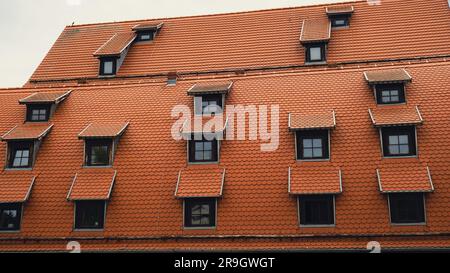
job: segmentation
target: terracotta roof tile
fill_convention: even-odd
[[[306,19],[303,21],[301,33],[300,40],[303,43],[325,42],[331,39],[331,22],[327,19]]]
[[[336,122],[334,110],[329,112],[326,112],[310,114],[291,113],[289,117],[289,129],[292,130],[319,129],[332,129],[336,127]]]
[[[45,124],[39,123],[28,123],[24,124],[18,125],[6,133],[1,137],[2,141],[21,140],[38,140],[43,138],[52,130],[53,124],[50,125],[46,123]]]
[[[432,181],[430,169],[426,166],[419,163],[411,163],[409,164],[403,164],[400,166],[392,164],[385,164],[378,169],[377,170],[377,174],[379,186],[379,190],[384,193],[409,192],[431,192],[435,190]]]
[[[129,124],[130,123],[124,122],[109,122],[105,123],[93,123],[89,124],[86,128],[81,131],[78,136],[80,138],[111,138],[120,136],[124,133],[127,128]]]
[[[385,126],[408,125],[415,125],[423,123],[423,119],[418,107],[404,106],[382,106],[374,109],[369,109],[369,114],[372,120],[373,126]]]
[[[22,203],[27,201],[30,196],[36,177],[32,174],[28,172],[22,173],[24,172],[16,173],[9,172],[5,172],[0,175],[0,203]]]
[[[188,91],[188,95],[210,94],[228,94],[232,88],[233,82],[227,81],[223,81],[221,82],[207,82],[197,83],[191,87]]]
[[[54,92],[50,93],[44,92],[34,93],[31,95],[19,100],[19,103],[22,104],[44,103],[48,103],[57,104],[64,100],[70,95],[71,91],[66,91],[68,92]]]
[[[67,196],[67,200],[73,201],[86,200],[109,200],[111,196],[112,190],[116,179],[117,171],[110,169],[83,169],[76,174],[71,187]]]
[[[176,188],[175,195],[178,198],[205,197],[221,197],[222,195],[225,178],[225,169],[214,167],[207,166],[205,167],[191,166],[186,169],[181,171],[180,171]]]
[[[354,12],[354,7],[351,5],[342,5],[338,6],[332,6],[326,7],[326,12],[329,16],[331,15],[350,14]]]
[[[406,82],[410,82],[412,79],[411,75],[404,69],[389,69],[387,70],[380,70],[368,71],[364,72],[365,77],[368,83],[370,84],[389,83]]]
[[[289,188],[288,190],[290,194],[297,195],[324,194],[337,194],[342,193],[342,177],[340,169],[329,165],[323,165],[321,166],[295,166],[289,168],[289,177],[288,182]]]
[[[94,56],[115,56],[119,55],[135,40],[136,36],[137,35],[133,32],[127,32],[123,33],[118,33],[114,34],[114,36],[104,44],[96,51],[94,52]]]

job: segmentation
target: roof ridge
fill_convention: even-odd
[[[367,0],[345,0],[341,2],[317,3],[319,4],[308,5],[292,6],[288,7],[272,8],[252,10],[243,11],[227,12],[211,14],[190,15],[184,16],[165,17],[157,18],[149,18],[145,19],[129,20],[108,22],[90,23],[75,25],[67,25],[66,28],[74,28],[96,26],[101,26],[119,24],[139,23],[153,21],[170,20],[208,17],[225,16],[241,14],[257,13],[261,13],[275,11],[310,8],[324,6],[348,4],[352,3],[356,3],[367,2]],[[330,1],[341,1],[339,0],[327,0]]]

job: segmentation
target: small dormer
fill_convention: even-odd
[[[351,17],[354,12],[354,7],[350,5],[345,5],[347,6],[338,6],[326,7],[326,13],[331,23],[332,28],[345,28],[350,26],[350,19]]]
[[[364,72],[364,76],[370,87],[372,87],[376,100],[378,105],[393,104],[399,104],[406,103],[406,84],[411,82],[412,78],[410,74],[404,69],[388,69],[386,70],[380,70],[368,71]]]
[[[322,19],[315,19],[311,20],[309,19],[303,21],[300,39],[301,44],[305,47],[305,64],[309,65],[326,64],[327,56],[327,46],[329,41],[331,37],[331,24],[328,20]]]
[[[225,102],[226,97],[229,93],[234,83],[226,80],[225,82],[208,82],[198,83],[193,86],[188,90],[187,94],[194,97],[194,115],[205,115],[220,114],[224,112]]]
[[[157,34],[164,24],[162,23],[158,24],[142,24],[134,26],[132,29],[136,34],[137,35],[136,42],[146,42],[153,41],[155,38]]]
[[[19,100],[19,104],[26,105],[27,108],[26,113],[26,122],[45,122],[49,121],[55,111],[57,106],[61,103],[70,95],[71,91],[61,92],[43,93],[45,92],[38,93],[34,93],[29,96]]]
[[[119,70],[127,54],[129,49],[136,38],[136,32],[125,32],[123,33],[116,33],[104,44],[94,53],[94,57],[99,58],[99,76],[107,77],[115,76]]]

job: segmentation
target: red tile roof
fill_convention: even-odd
[[[292,130],[318,129],[332,129],[336,127],[336,120],[334,110],[329,112],[323,112],[319,113],[307,114],[291,113],[289,117],[289,129]]]
[[[64,92],[56,92],[48,93],[42,92],[34,93],[31,95],[19,100],[19,103],[22,104],[44,103],[58,104],[64,100],[70,95],[71,91],[68,91]]]
[[[73,180],[72,185],[67,195],[67,200],[73,201],[88,200],[109,200],[113,189],[114,185],[116,179],[117,171],[110,169],[83,169],[76,174]]]
[[[128,122],[108,122],[104,123],[91,123],[79,133],[78,138],[112,138],[120,136],[124,133],[127,128],[129,124]]]
[[[337,194],[342,193],[343,189],[342,184],[342,175],[340,169],[328,164],[318,164],[314,166],[304,166],[298,165],[289,168],[288,177],[288,193],[295,195],[303,195],[326,194]]]
[[[389,69],[387,70],[380,70],[368,71],[364,72],[364,75],[366,79],[369,84],[389,83],[404,82],[410,82],[412,79],[411,75],[404,69]]]
[[[423,119],[418,107],[406,106],[381,106],[374,109],[369,109],[369,114],[374,125],[375,126],[384,126],[407,125],[417,125],[422,123]]]
[[[354,11],[354,7],[351,5],[343,5],[341,6],[334,6],[326,7],[326,12],[329,16],[332,15],[349,14],[353,13]]]
[[[178,198],[207,197],[221,197],[223,192],[223,188],[225,179],[225,169],[220,168],[213,166],[189,166],[189,167],[179,172],[178,180],[175,192],[175,196]]]
[[[25,172],[16,173],[10,172],[5,172],[0,175],[0,204],[5,203],[21,203],[25,202],[29,199],[36,177],[32,174],[27,171]]]
[[[331,24],[328,19],[324,18],[325,19],[307,19],[303,20],[300,38],[301,43],[327,42],[331,37]]]
[[[94,56],[98,57],[99,56],[117,56],[121,54],[135,39],[137,35],[133,32],[125,32],[123,33],[117,33],[112,37],[96,51],[94,52]]]
[[[401,166],[390,163],[391,164],[384,164],[377,170],[377,174],[379,186],[379,190],[384,193],[414,192],[433,192],[434,190],[430,169],[422,164],[419,163],[401,164]]]
[[[31,78],[33,80],[43,80],[91,77],[98,78],[98,61],[91,55],[116,33],[128,32],[138,24],[157,24],[164,20],[164,26],[154,44],[133,44],[117,76],[159,74],[174,71],[181,73],[239,69],[265,67],[294,66],[304,64],[304,48],[299,46],[299,38],[303,19],[326,19],[325,8],[331,4],[240,13],[138,21],[74,26],[67,27]],[[450,45],[448,6],[445,1],[409,0],[411,1],[383,1],[383,5],[371,6],[365,1],[351,2],[358,14],[352,17],[352,26],[344,31],[334,31],[328,47],[327,61],[329,64],[346,62],[408,58],[427,56],[448,55]],[[152,56],[145,59],[141,56]]]
[[[225,82],[221,81],[223,82],[207,82],[197,83],[191,87],[188,91],[188,95],[210,94],[228,94],[230,91],[232,87],[233,83],[229,81],[225,81]]]
[[[45,124],[39,123],[27,123],[25,124],[17,125],[2,136],[1,139],[2,141],[21,140],[39,140],[43,138],[52,130],[53,124],[50,125],[46,123]]]

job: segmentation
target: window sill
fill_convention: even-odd
[[[0,234],[17,234],[21,232],[21,230],[0,230]]]
[[[399,106],[408,104],[406,102],[402,102],[400,103],[377,103],[377,106],[394,106],[399,105]]]
[[[303,228],[334,228],[337,226],[334,224],[330,225],[301,225],[298,227]]]
[[[112,165],[102,166],[90,166],[84,165],[83,168],[88,169],[103,169],[110,168],[114,167]]]
[[[104,229],[73,229],[73,232],[103,232],[106,230]]]
[[[316,62],[305,62],[304,65],[308,66],[321,65],[325,65],[328,63],[325,61],[320,61]]]
[[[114,78],[117,76],[115,75],[99,75],[98,78],[107,78],[105,79],[110,78]]]
[[[184,230],[216,230],[217,227],[215,226],[213,227],[183,227]]]
[[[220,163],[217,161],[213,161],[215,162],[188,162],[188,165],[217,165]]]
[[[300,163],[303,162],[328,162],[332,160],[329,158],[327,159],[296,159],[296,161]]]
[[[4,171],[9,171],[7,172],[14,171],[31,171],[34,169],[32,168],[5,168]]]
[[[348,29],[351,27],[347,25],[348,26],[337,26],[333,27],[332,25],[332,30],[337,30]]]
[[[416,155],[412,155],[414,156],[384,156],[381,158],[386,159],[395,159],[410,158],[418,158],[418,156]]]
[[[426,223],[391,223],[391,226],[426,226]]]

